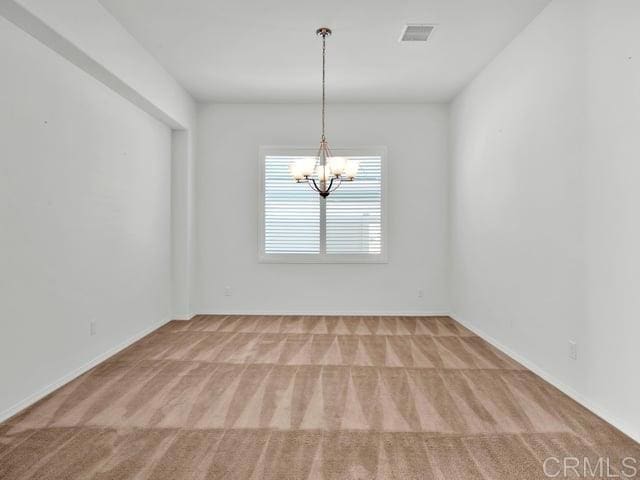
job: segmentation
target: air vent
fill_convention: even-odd
[[[435,27],[434,25],[418,24],[407,24],[404,28],[402,34],[400,38],[400,42],[426,42],[431,34]]]

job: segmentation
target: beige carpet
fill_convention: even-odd
[[[594,465],[599,457],[607,458],[609,473],[628,474],[622,463],[626,456],[637,460],[640,468],[640,446],[449,318],[445,317],[331,317],[201,316],[189,322],[171,322],[0,426],[0,479],[218,479],[544,479],[543,462],[551,456],[559,459],[548,464],[548,472],[564,478],[559,466],[563,457],[575,457]],[[596,475],[577,478],[607,478]]]

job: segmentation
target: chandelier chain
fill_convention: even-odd
[[[323,44],[322,53],[322,140],[325,141],[325,100],[326,96],[325,89],[325,82],[326,48],[326,34],[322,34],[322,40]]]

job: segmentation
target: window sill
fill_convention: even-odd
[[[260,254],[258,258],[258,263],[275,264],[385,264],[389,262],[385,254],[374,255],[360,254],[345,255],[333,254],[320,255],[298,254]]]

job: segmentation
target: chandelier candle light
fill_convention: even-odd
[[[322,27],[317,30],[316,34],[322,37],[322,134],[318,154],[314,157],[306,157],[298,159],[289,166],[290,175],[299,183],[304,181],[323,198],[327,197],[340,186],[343,181],[353,181],[358,172],[359,161],[333,155],[329,148],[325,135],[325,89],[326,37],[332,34],[330,28]]]

